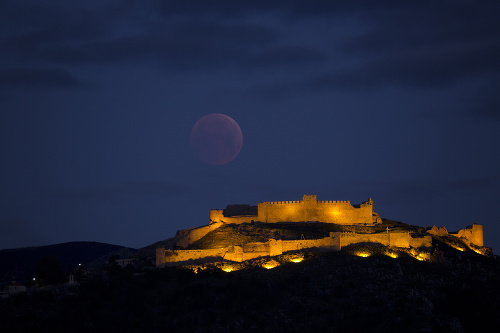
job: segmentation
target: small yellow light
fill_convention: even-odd
[[[235,270],[234,267],[230,266],[225,266],[221,269],[226,272],[231,272]]]
[[[365,252],[364,252],[357,253],[357,256],[364,257],[369,257],[370,255],[370,253]]]
[[[393,252],[390,252],[386,253],[386,255],[392,258],[396,258],[399,256],[395,253]]]
[[[298,263],[303,261],[303,258],[301,257],[295,257],[297,258],[293,258],[292,257],[291,262]]]
[[[268,262],[267,262],[262,265],[263,268],[267,269],[271,269],[276,267],[279,266],[279,263],[273,260],[272,260]]]
[[[419,253],[417,257],[416,255],[416,259],[420,261],[423,261],[429,259],[429,255],[422,253],[420,253],[420,255]]]

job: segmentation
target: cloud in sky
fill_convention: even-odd
[[[66,88],[68,89],[82,86],[82,82],[69,72],[69,71],[61,69],[26,69],[0,69],[0,88],[6,89],[7,88],[32,87],[49,88],[49,87],[60,88]]]
[[[71,202],[93,200],[116,200],[125,197],[135,197],[139,196],[154,197],[162,197],[166,198],[184,194],[190,192],[191,190],[189,186],[173,183],[146,181],[125,183],[112,186],[88,189],[80,189],[62,193],[55,196]]]
[[[500,29],[494,14],[499,5],[487,0],[482,6],[471,2],[462,2],[454,6],[424,2],[408,2],[386,1],[375,4],[368,2],[349,4],[334,1],[311,5],[293,1],[274,3],[258,1],[217,1],[208,3],[197,1],[153,1],[137,2],[131,1],[125,6],[110,2],[98,6],[92,5],[75,10],[69,6],[36,6],[31,9],[19,5],[16,11],[4,4],[4,20],[17,12],[19,22],[14,22],[19,29],[5,29],[0,37],[3,47],[3,56],[21,63],[78,66],[136,63],[158,64],[173,69],[217,68],[231,66],[249,69],[257,67],[280,67],[287,64],[301,66],[311,62],[321,64],[329,60],[328,54],[356,58],[350,66],[338,68],[332,61],[335,57],[330,56],[330,70],[309,78],[309,86],[313,88],[363,89],[388,84],[414,85],[420,87],[448,84],[460,79],[482,76],[499,69],[500,48],[497,43]],[[299,45],[298,36],[288,35],[264,18],[259,21],[250,18],[259,13],[265,13],[291,26],[296,22],[309,22],[311,18],[327,20],[334,16],[349,15],[357,27],[354,34],[340,41],[333,40],[315,47]]]

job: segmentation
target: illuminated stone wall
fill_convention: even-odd
[[[340,234],[340,246],[343,247],[353,244],[362,243],[377,243],[386,246],[407,248],[412,247],[418,248],[419,247],[428,247],[432,246],[432,236],[413,236],[408,232],[396,232],[369,234],[361,234],[353,232],[345,232]]]
[[[194,250],[177,250],[171,251],[162,247],[157,249],[156,254],[156,267],[163,267],[167,264],[171,263],[186,262],[190,260],[204,259],[212,257],[213,258],[221,259],[227,251],[227,248],[214,249]]]
[[[461,238],[467,243],[482,247],[484,246],[483,233],[483,226],[478,224],[472,224],[471,226],[467,226],[465,229],[461,229],[456,233],[449,233],[445,227],[439,227],[434,226],[430,229],[426,231],[432,235],[441,236],[445,236],[450,235]]]
[[[464,229],[459,230],[456,236],[464,238],[470,243],[479,246],[484,246],[483,239],[483,226],[478,224],[472,224],[472,226],[469,226]]]
[[[340,234],[342,233],[336,232],[334,233],[332,232],[330,237],[326,237],[321,239],[307,240],[290,240],[282,241],[282,252],[286,252],[291,251],[305,249],[319,248],[323,248],[328,249],[332,251],[339,251],[341,247],[340,242]]]
[[[416,248],[423,247],[431,247],[432,245],[432,237],[429,235],[419,235],[415,237],[411,237],[410,242],[410,247]]]
[[[172,251],[161,248],[157,248],[156,263],[156,267],[164,267],[165,265],[199,259],[212,258],[219,260],[223,259],[233,261],[240,262],[260,257],[280,255],[287,252],[308,249],[322,249],[330,251],[338,251],[343,247],[353,244],[364,243],[378,243],[387,246],[409,248],[428,247],[432,245],[432,240],[431,236],[412,236],[409,232],[394,233],[360,234],[352,232],[331,232],[329,237],[319,239],[305,240],[277,240],[271,239],[267,242],[258,242],[248,243],[241,246],[234,246],[216,249],[194,250],[176,250]]]
[[[221,222],[211,222],[210,224],[205,226],[184,230],[178,231],[176,236],[177,238],[176,245],[183,248],[187,247],[190,244],[204,237],[208,233],[218,228],[224,224]]]
[[[308,240],[290,240],[286,241],[270,239],[268,242],[257,242],[244,244],[243,246],[234,246],[216,249],[190,250],[167,250],[163,247],[157,248],[156,255],[156,267],[164,267],[166,265],[200,259],[213,258],[219,260],[223,259],[233,261],[240,262],[260,257],[269,256],[276,256],[289,251],[316,248],[324,248],[332,251],[336,251],[340,250],[340,233],[331,233],[334,235],[322,239]]]
[[[356,207],[352,206],[349,201],[317,201],[316,195],[304,195],[302,201],[291,201],[263,202],[258,204],[258,215],[252,216],[225,217],[222,210],[211,210],[210,215],[210,219],[215,222],[236,223],[247,223],[252,221],[267,222],[265,223],[286,222],[317,221],[321,222],[354,225],[370,225],[382,222],[378,214],[373,214],[373,202],[370,200],[361,204]]]

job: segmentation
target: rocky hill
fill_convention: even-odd
[[[277,239],[287,240],[302,239],[315,239],[329,236],[329,232],[341,231],[339,232],[377,233],[389,231],[393,232],[404,231],[418,232],[420,230],[424,232],[425,228],[409,225],[396,221],[384,220],[384,223],[372,226],[353,226],[328,223],[295,222],[289,223],[262,223],[258,222],[238,224],[226,224],[210,232],[205,236],[197,241],[189,245],[188,249],[206,249],[239,245],[252,242],[267,242],[270,238]]]
[[[336,252],[308,250],[295,251],[272,257],[263,257],[239,263],[222,261],[156,269],[151,264],[122,267],[109,263],[96,268],[76,285],[63,284],[30,289],[27,293],[0,300],[0,321],[7,332],[21,332],[49,329],[54,332],[164,331],[185,332],[306,332],[313,331],[336,332],[470,332],[488,331],[500,325],[500,259],[496,256],[479,254],[456,237],[432,235],[432,247],[423,249],[392,248],[373,244],[357,244],[347,246]],[[215,244],[235,245],[249,241],[262,241],[272,237],[281,239],[318,238],[331,231],[362,231],[351,227],[305,223],[261,225],[256,223],[244,225],[224,225],[189,246],[193,248],[209,248]],[[362,232],[405,231],[424,233],[426,229],[392,221],[384,221],[384,225],[368,228]],[[174,246],[175,238],[156,243],[137,252],[135,257],[149,257],[155,246]]]

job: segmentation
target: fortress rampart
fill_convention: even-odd
[[[218,228],[224,224],[221,222],[211,222],[209,225],[183,230],[178,231],[176,237],[177,238],[176,245],[183,248],[203,237],[208,233]]]
[[[210,210],[210,218],[212,222],[237,223],[248,223],[252,221],[256,221],[268,223],[287,222],[315,221],[348,225],[371,225],[382,222],[378,214],[373,212],[373,201],[370,199],[366,202],[354,206],[348,201],[317,201],[316,195],[304,195],[302,201],[292,201],[262,202],[257,204],[257,215],[241,215],[225,216],[223,210]]]
[[[445,236],[450,235],[455,236],[464,240],[467,244],[471,244],[477,246],[484,247],[483,232],[483,226],[478,224],[472,224],[471,226],[467,226],[465,229],[461,229],[456,233],[449,233],[445,227],[439,227],[434,226],[429,230],[426,231],[429,233],[438,236]]]
[[[340,246],[343,247],[353,244],[362,243],[376,243],[392,247],[411,248],[428,247],[432,246],[432,237],[429,235],[415,235],[408,232],[385,232],[381,233],[365,234],[350,232],[344,232],[340,234]]]
[[[305,240],[279,240],[271,239],[267,242],[259,242],[249,243],[239,246],[233,246],[215,249],[191,250],[167,250],[163,247],[157,248],[156,255],[156,267],[164,267],[167,265],[173,265],[200,259],[226,260],[240,262],[260,257],[281,255],[286,252],[290,251],[316,248],[331,251],[340,251],[340,233],[331,233],[330,236],[321,239]]]
[[[479,246],[484,246],[483,235],[483,226],[478,224],[472,224],[472,226],[469,226],[464,229],[459,230],[456,235],[457,237],[466,239],[470,244],[473,244]]]
[[[409,248],[428,247],[432,246],[432,237],[429,235],[422,236],[418,235],[413,235],[408,232],[390,232],[369,234],[365,234],[350,232],[330,232],[329,237],[319,239],[303,240],[279,240],[271,239],[267,242],[259,242],[249,243],[241,245],[215,249],[193,250],[167,250],[164,248],[158,248],[156,255],[156,267],[163,267],[170,265],[176,265],[200,259],[226,260],[240,262],[260,257],[280,255],[287,252],[308,249],[317,249],[329,251],[340,251],[341,248],[352,244],[367,243],[375,243],[387,246],[396,247]]]

